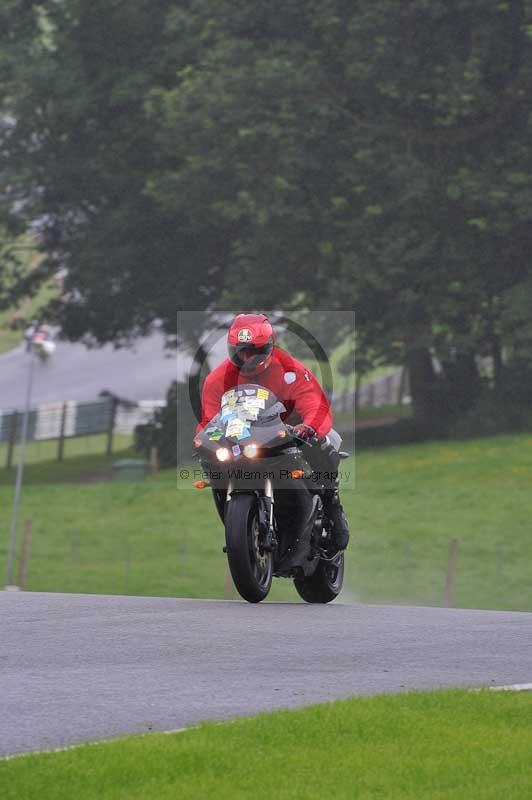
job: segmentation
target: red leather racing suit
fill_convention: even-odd
[[[284,420],[289,420],[292,425],[302,422],[312,427],[320,437],[325,436],[332,428],[332,416],[330,406],[324,391],[312,372],[300,362],[278,347],[274,347],[270,363],[266,369],[256,375],[240,371],[228,358],[209,374],[205,380],[202,392],[202,418],[197,427],[198,432],[219,412],[222,394],[240,384],[257,383],[272,391],[288,410],[280,416]]]

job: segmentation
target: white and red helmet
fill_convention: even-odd
[[[230,327],[227,338],[229,358],[243,373],[257,374],[265,370],[269,365],[274,345],[275,335],[273,328],[268,318],[262,314],[239,314],[235,318]]]

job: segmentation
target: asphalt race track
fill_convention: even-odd
[[[532,614],[391,606],[276,604],[249,605],[243,602],[180,599],[0,592],[0,755],[60,747],[82,741],[102,739],[128,733],[176,729],[199,722],[313,703],[354,695],[449,686],[473,686],[524,683],[532,681]]]

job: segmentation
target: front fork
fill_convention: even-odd
[[[267,553],[275,550],[277,546],[277,540],[275,535],[274,516],[274,500],[272,483],[270,479],[266,479],[265,484],[264,493],[258,496],[259,529],[261,537],[261,543],[263,548]]]
[[[266,479],[263,493],[255,491],[257,497],[258,517],[260,544],[263,551],[270,552],[276,549],[278,542],[275,534],[274,515],[274,501],[272,480]],[[233,490],[232,480],[230,480],[227,487],[227,501],[230,501]]]

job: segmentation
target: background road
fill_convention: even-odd
[[[107,389],[122,397],[134,400],[155,400],[164,399],[168,386],[176,377],[178,371],[176,353],[164,351],[164,338],[160,333],[137,340],[133,349],[125,348],[115,350],[111,344],[101,348],[89,349],[82,344],[57,341],[56,353],[44,364],[37,359],[32,396],[32,406],[52,402],[97,400],[100,391]],[[23,408],[27,381],[28,356],[23,345],[0,355],[0,409]]]
[[[106,389],[122,397],[133,400],[163,400],[171,380],[187,378],[191,359],[189,354],[165,350],[163,334],[155,332],[149,336],[137,339],[132,347],[116,349],[110,343],[100,348],[88,349],[84,344],[57,341],[55,354],[45,364],[37,360],[32,395],[32,405],[73,400],[78,401],[96,401],[100,392]],[[22,408],[24,404],[28,369],[28,356],[23,345],[0,355],[0,409]],[[211,353],[211,369],[225,356],[225,344],[223,336]]]
[[[318,702],[354,695],[448,686],[474,686],[530,682],[532,678],[532,614],[426,608],[347,605],[314,606],[270,603],[253,606],[238,602],[1,592],[0,597],[0,755],[61,746],[128,733],[179,728],[199,722]]]

